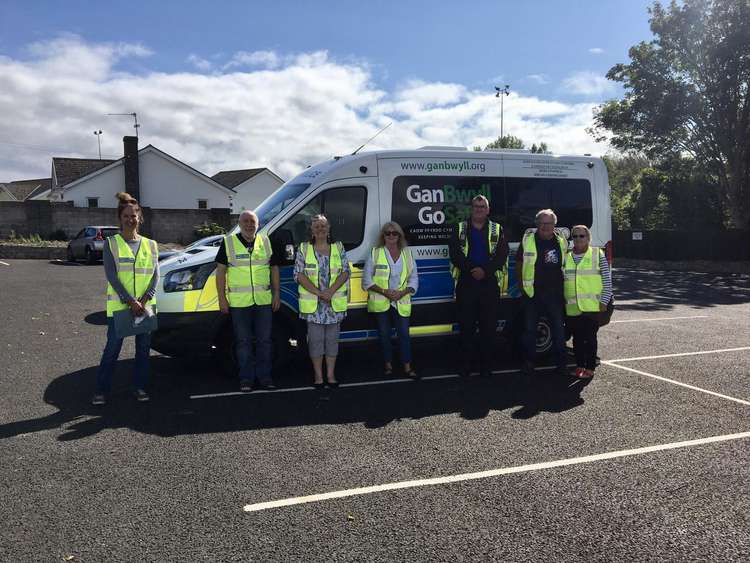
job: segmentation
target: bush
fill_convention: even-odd
[[[223,234],[226,232],[224,228],[216,223],[211,223],[206,222],[194,226],[194,233],[197,238],[201,238],[213,235],[218,235]]]
[[[68,241],[68,237],[65,232],[65,231],[61,229],[58,229],[49,234],[48,239],[48,240],[55,241]]]

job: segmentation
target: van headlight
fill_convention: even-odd
[[[166,275],[163,283],[164,291],[168,293],[171,292],[197,290],[203,288],[207,280],[215,269],[216,264],[212,262],[206,264],[198,265],[173,271]]]

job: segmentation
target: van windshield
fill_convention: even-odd
[[[284,186],[275,192],[267,199],[262,203],[258,207],[255,211],[258,217],[260,227],[265,226],[283,210],[294,202],[310,185],[310,183],[297,183]]]

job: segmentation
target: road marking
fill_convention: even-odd
[[[0,261],[0,264],[5,266],[9,266],[10,264],[3,261]]]
[[[697,319],[708,318],[708,315],[697,315],[695,316],[686,316],[666,317],[650,318],[630,319],[616,320],[610,321],[610,324],[621,323],[649,322],[663,321],[678,320]]]
[[[315,390],[314,386],[302,386],[304,387],[284,388],[269,390],[260,390],[249,393],[238,391],[218,393],[191,395],[189,399],[201,399],[248,395],[280,393]],[[340,388],[360,387],[401,383],[417,383],[413,378],[395,378],[386,380],[379,380],[340,384]],[[443,374],[439,375],[422,377],[419,381],[424,381],[450,379],[459,378],[460,374]],[[520,368],[513,369],[494,370],[490,373],[497,374],[518,373]],[[538,371],[555,370],[556,366],[544,366],[535,368]],[[568,367],[574,367],[575,364],[569,364]]]
[[[689,356],[696,355],[701,355],[732,352],[750,350],[750,347],[738,347],[736,348],[718,349],[701,351],[678,353],[658,355],[624,358],[606,360],[606,362],[619,362],[634,361],[658,359]]]
[[[750,406],[750,401],[743,400],[695,386],[653,374],[643,371],[616,364],[614,361],[604,361],[600,364],[607,365],[635,373],[680,386],[732,401],[745,405]]]
[[[750,431],[698,439],[616,451],[539,463],[447,476],[389,483],[284,499],[244,505],[244,512],[255,512],[282,507],[389,491],[455,483],[567,466],[614,459],[700,445],[750,438]]]

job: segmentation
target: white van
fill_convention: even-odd
[[[601,159],[588,156],[537,154],[517,150],[475,151],[452,147],[427,147],[416,150],[375,151],[333,158],[309,168],[279,188],[257,208],[261,231],[269,235],[277,251],[284,253],[285,264],[281,269],[281,308],[273,322],[274,358],[278,361],[290,358],[293,342],[304,342],[304,324],[298,318],[298,291],[292,275],[294,252],[302,241],[308,240],[310,217],[323,212],[330,220],[332,237],[344,243],[351,265],[348,315],[341,328],[341,343],[377,339],[376,323],[366,308],[367,294],[361,287],[362,270],[368,252],[376,241],[382,223],[393,219],[404,228],[417,264],[420,282],[418,292],[414,295],[410,331],[413,337],[444,337],[456,332],[453,282],[450,272],[447,241],[454,224],[469,217],[471,197],[481,193],[490,200],[490,218],[500,223],[510,244],[509,286],[498,310],[498,331],[513,330],[521,299],[515,274],[515,252],[526,229],[533,228],[536,211],[551,207],[558,215],[558,226],[565,235],[574,224],[586,224],[592,231],[592,245],[605,247],[610,261],[612,257],[610,194],[606,167]],[[192,254],[182,254],[160,263],[163,282],[158,290],[159,330],[152,335],[152,348],[164,354],[178,356],[219,349],[223,358],[231,357],[231,322],[219,312],[214,280],[216,248],[207,248]],[[537,347],[541,354],[551,348],[551,335],[543,318],[539,325]]]

